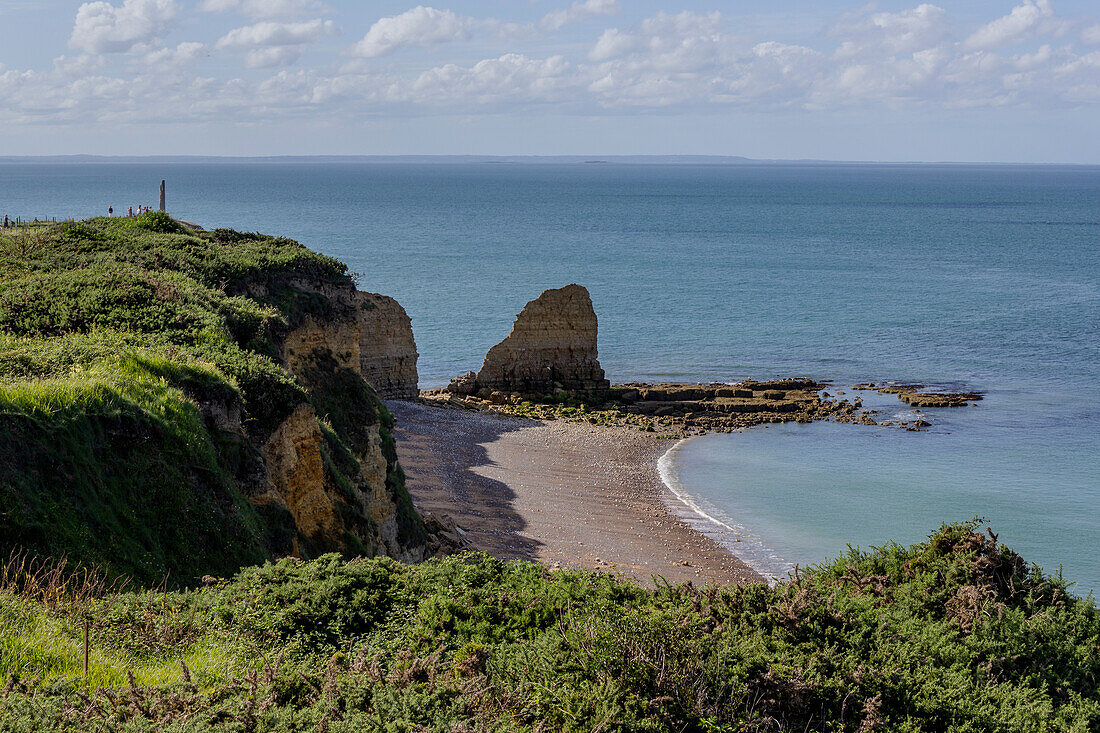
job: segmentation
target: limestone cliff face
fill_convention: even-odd
[[[359,353],[362,375],[383,398],[411,399],[418,395],[417,352],[410,319],[403,307],[393,298],[379,294],[359,292],[359,328],[360,332]]]
[[[293,298],[309,306],[278,339],[280,361],[306,390],[310,400],[299,405],[257,445],[267,472],[247,492],[252,503],[276,513],[285,510],[293,519],[293,545],[305,555],[336,551],[352,554],[385,554],[409,562],[421,560],[426,552],[423,526],[408,497],[392,443],[388,413],[364,377],[361,343],[371,346],[372,377],[388,385],[408,386],[408,363],[401,362],[412,351],[412,387],[415,391],[415,347],[404,311],[392,299],[358,293],[350,280],[315,282],[302,277],[283,286],[279,293],[251,292],[251,296],[281,303]],[[383,304],[387,318],[362,318],[364,303]],[[388,348],[376,349],[377,331],[385,325]],[[385,375],[383,364],[403,367],[391,380]]]
[[[580,285],[572,284],[562,288],[546,290],[536,299],[528,303],[519,314],[508,337],[490,349],[476,378],[478,389],[524,392],[551,392],[557,385],[570,390],[590,390],[605,389],[609,386],[597,357],[597,320],[588,291]]]
[[[328,493],[324,478],[324,463],[321,449],[323,438],[315,411],[310,404],[301,404],[262,445],[261,452],[267,464],[272,490],[261,495],[261,500],[285,507],[293,516],[298,534],[317,547],[340,545],[342,528],[332,496]]]
[[[360,349],[359,296],[351,282],[328,282],[297,276],[280,287],[282,294],[293,293],[295,300],[309,302],[312,311],[303,316],[297,324],[281,337],[281,356],[289,371],[297,375],[302,371],[304,361],[310,359],[315,351],[329,351],[339,366],[359,371]],[[254,285],[246,290],[251,297],[262,300],[274,298],[266,285]]]

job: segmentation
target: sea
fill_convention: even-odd
[[[436,387],[479,365],[487,349],[506,336],[517,312],[544,289],[576,282],[590,289],[598,316],[600,361],[612,381],[734,382],[748,377],[805,376],[832,382],[828,391],[852,396],[855,383],[895,381],[986,393],[978,406],[921,411],[931,427],[923,431],[832,423],[774,425],[680,441],[660,462],[672,506],[771,578],[857,548],[921,541],[943,523],[980,518],[1028,560],[1073,582],[1082,597],[1100,586],[1100,167],[898,164],[745,163],[723,165],[500,161],[238,160],[222,161],[0,162],[0,217],[85,217],[156,203],[158,184],[167,180],[168,209],[175,217],[204,225],[285,235],[348,263],[363,289],[394,295],[413,318],[422,388]],[[883,420],[910,420],[915,413],[894,396],[858,392]]]

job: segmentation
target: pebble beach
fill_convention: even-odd
[[[675,442],[629,428],[600,426],[561,420],[546,421],[437,407],[415,402],[397,401],[386,403],[397,419],[396,441],[409,492],[420,510],[450,515],[465,532],[475,547],[499,558],[541,561],[551,567],[585,568],[621,574],[651,586],[658,577],[673,583],[752,583],[763,579],[752,569],[714,541],[690,528],[670,510],[671,494],[660,480],[656,462]]]

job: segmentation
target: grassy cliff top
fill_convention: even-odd
[[[280,415],[266,415],[267,405],[294,403],[294,382],[274,365],[277,337],[309,312],[323,319],[328,302],[292,286],[304,278],[316,283],[350,284],[344,265],[285,238],[223,230],[193,232],[166,215],[155,212],[132,218],[105,218],[0,231],[0,383],[10,387],[33,380],[54,380],[78,391],[82,381],[93,378],[127,382],[134,371],[120,366],[135,358],[156,365],[157,376],[194,387],[196,379],[212,390],[230,388],[242,391],[253,419],[262,423],[276,423]]]
[[[150,213],[133,218],[105,218],[0,230],[0,455],[11,457],[0,463],[0,544],[5,554],[13,545],[71,557],[152,583],[193,584],[206,572],[230,572],[244,564],[261,561],[285,527],[273,529],[242,496],[238,477],[262,474],[256,447],[298,406],[311,400],[311,389],[280,364],[280,340],[308,315],[323,323],[348,306],[322,294],[327,289],[349,291],[355,287],[343,264],[285,238],[225,230],[193,231],[164,214]],[[356,394],[354,423],[374,424],[386,415],[365,383]],[[241,415],[246,437],[212,426],[210,416],[218,412]],[[355,439],[338,431],[325,432],[334,450]]]

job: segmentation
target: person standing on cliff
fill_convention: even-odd
[[[113,217],[113,206],[109,206],[108,211],[108,213],[109,217]]]

